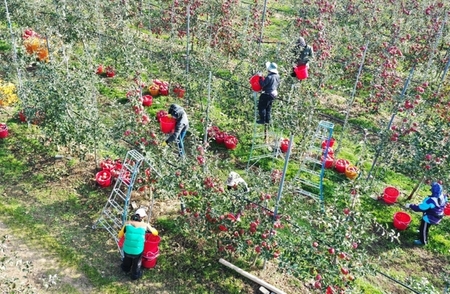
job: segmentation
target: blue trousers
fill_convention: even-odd
[[[187,128],[185,127],[180,134],[178,138],[178,142],[179,154],[180,156],[184,156],[185,152],[184,151],[184,139],[187,132]]]

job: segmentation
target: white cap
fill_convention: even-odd
[[[136,212],[135,214],[139,215],[141,219],[142,218],[143,218],[147,216],[146,212],[144,208],[139,208]]]

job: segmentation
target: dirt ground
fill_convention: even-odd
[[[88,280],[84,275],[75,269],[62,265],[56,256],[34,246],[32,248],[16,237],[12,231],[4,223],[0,221],[0,272],[2,283],[7,281],[15,283],[20,292],[35,293],[64,292],[77,293],[91,293],[93,289]],[[1,286],[0,293],[18,293],[16,292],[10,292]]]

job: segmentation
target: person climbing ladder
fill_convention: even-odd
[[[274,100],[278,94],[277,90],[280,83],[280,77],[277,68],[277,64],[273,62],[267,62],[266,67],[268,74],[264,79],[261,72],[257,74],[260,76],[259,82],[262,89],[262,92],[259,98],[258,104],[259,120],[256,122],[259,124],[269,124],[270,122],[272,105]]]

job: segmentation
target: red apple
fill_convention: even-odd
[[[347,275],[349,272],[350,271],[346,268],[341,268],[341,273],[345,275]]]
[[[335,249],[331,247],[328,249],[329,254],[330,253],[331,254],[335,254]]]
[[[320,281],[315,281],[314,286],[315,289],[321,289],[322,286]]]

